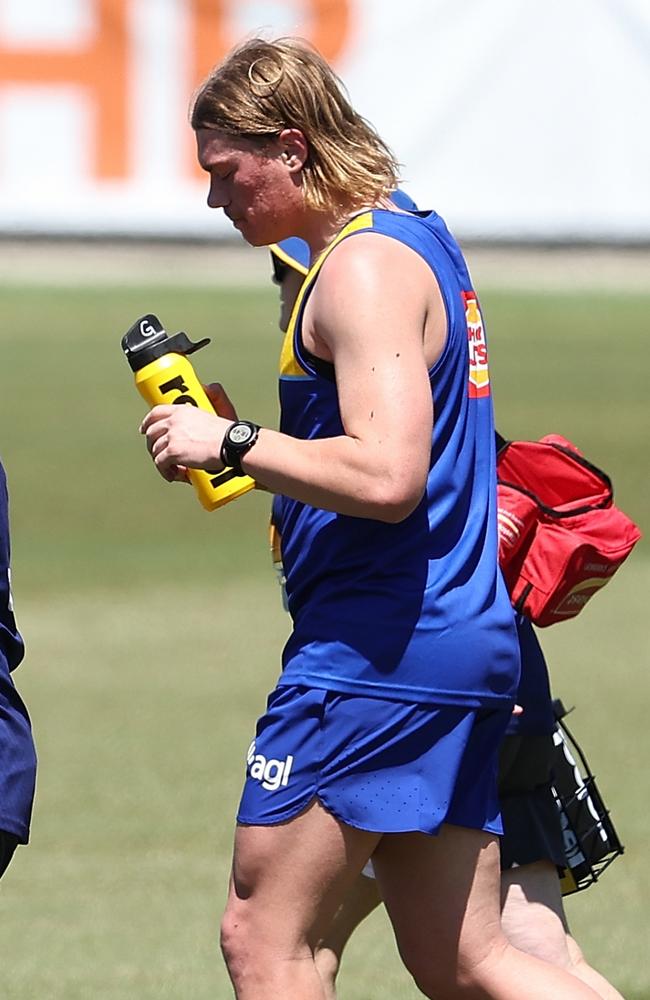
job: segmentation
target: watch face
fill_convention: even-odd
[[[243,423],[232,425],[228,432],[228,440],[234,445],[242,445],[248,442],[254,433],[253,428]]]

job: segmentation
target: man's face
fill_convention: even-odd
[[[250,140],[235,138],[214,130],[198,129],[197,134],[197,152],[199,165],[210,174],[208,205],[212,208],[221,208],[247,242],[254,246],[266,246],[293,234],[295,213],[302,208],[302,195],[300,183],[289,169],[280,141],[275,139],[262,148]]]

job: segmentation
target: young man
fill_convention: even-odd
[[[10,583],[10,550],[7,489],[4,469],[0,463],[0,878],[4,873],[18,845],[27,843],[35,788],[36,756],[28,713],[12,681],[11,673],[21,662],[25,649],[14,618]]]
[[[198,91],[192,112],[200,163],[210,176],[209,206],[222,209],[249,243],[262,247],[294,235],[306,240],[318,265],[301,291],[292,338],[281,362],[281,428],[279,432],[185,407],[154,407],[141,426],[156,467],[168,481],[184,477],[185,468],[235,468],[282,497],[281,531],[293,632],[284,650],[282,675],[257,729],[238,817],[231,890],[221,931],[224,953],[239,1000],[322,1000],[323,990],[313,959],[313,947],[370,855],[405,964],[426,996],[520,1000],[523,982],[528,1000],[596,997],[575,978],[511,947],[500,930],[497,770],[498,749],[511,712],[518,675],[518,648],[508,596],[497,570],[494,433],[482,322],[461,253],[439,217],[398,213],[388,199],[398,180],[395,160],[375,131],[351,108],[330,68],[314,51],[297,42],[252,40],[230,54]]]
[[[558,869],[566,866],[562,828],[551,785],[554,752],[553,733],[556,728],[547,666],[533,627],[524,616],[515,615],[521,662],[521,674],[516,701],[521,710],[510,719],[500,754],[499,793],[504,831],[500,842],[501,862],[502,926],[509,941],[518,948],[567,970],[591,986],[603,1000],[623,1000],[619,992],[588,964],[570,932],[562,901]],[[336,981],[344,949],[357,927],[382,901],[370,865],[353,885],[316,948],[315,957],[327,1000],[336,1000]],[[291,238],[271,247],[272,277],[280,292],[279,330],[286,334],[297,296],[309,270],[309,247],[301,239]],[[272,554],[281,574],[281,542],[276,525],[280,518],[280,498],[275,497],[271,522]],[[417,205],[400,189],[390,196],[394,204],[405,211],[417,211]]]

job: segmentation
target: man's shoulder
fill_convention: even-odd
[[[348,280],[371,283],[388,279],[394,273],[393,268],[408,268],[415,264],[412,252],[411,241],[399,235],[402,230],[406,236],[411,228],[409,222],[396,225],[385,224],[388,220],[383,224],[379,224],[351,233],[334,247],[323,264],[322,277],[326,282]],[[389,215],[402,213],[383,213]]]

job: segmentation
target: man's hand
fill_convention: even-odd
[[[147,447],[160,474],[169,482],[186,479],[186,470],[191,468],[218,471],[224,468],[220,455],[223,436],[233,421],[215,414],[210,414],[191,405],[181,405],[160,405],[153,408],[145,417],[139,429],[146,438]]]
[[[216,413],[221,416],[233,422],[238,419],[235,408],[223,387],[219,382],[211,383],[204,387],[207,395]]]

